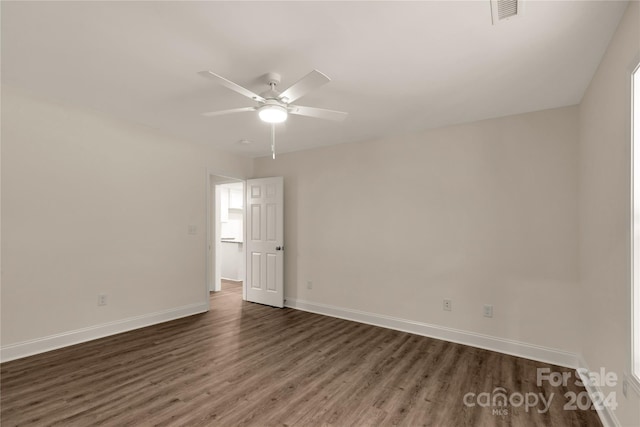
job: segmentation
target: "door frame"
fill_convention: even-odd
[[[219,234],[219,227],[216,227],[216,219],[220,219],[220,204],[216,197],[215,190],[217,185],[227,183],[242,182],[243,186],[243,193],[246,193],[246,179],[234,177],[210,169],[206,169],[206,204],[205,208],[206,222],[205,256],[206,260],[205,293],[206,297],[206,301],[209,301],[209,294],[211,289],[220,290],[215,288],[216,259],[219,260],[221,243]],[[246,206],[243,210],[243,258],[246,259]],[[243,283],[242,288],[242,298],[246,301],[246,264],[240,275]]]

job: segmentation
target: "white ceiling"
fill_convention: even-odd
[[[348,111],[350,115],[343,123],[293,116],[276,132],[279,153],[401,134],[441,126],[579,103],[628,2],[608,1],[527,1],[523,16],[492,26],[488,1],[367,2],[1,2],[1,37],[2,83],[23,88],[41,96],[137,122],[184,139],[249,156],[260,156],[269,154],[269,129],[253,112],[211,118],[201,117],[201,112],[253,105],[251,101],[195,73],[209,69],[259,93],[267,88],[259,78],[270,70],[282,74],[281,91],[315,68],[327,74],[333,81],[302,98],[295,104]],[[249,145],[237,143],[242,139],[253,141]]]

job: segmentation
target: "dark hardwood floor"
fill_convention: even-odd
[[[601,426],[595,410],[564,410],[566,392],[582,392],[570,381],[566,388],[536,385],[536,368],[545,366],[559,373],[572,370],[502,354],[381,328],[290,309],[277,309],[241,301],[241,286],[225,283],[223,290],[212,295],[210,312],[2,364],[0,382],[1,425],[118,426],[201,426],[208,425],[231,426],[376,426],[380,425],[435,426]],[[539,413],[543,405],[525,410],[524,406],[486,407],[465,405],[462,401],[477,402],[469,393],[493,393],[497,387],[504,387],[507,397],[519,393],[542,393],[546,400],[554,393],[549,412]]]

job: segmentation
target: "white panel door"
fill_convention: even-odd
[[[246,191],[246,212],[247,218],[246,242],[247,246],[246,295],[248,301],[279,307],[284,307],[283,278],[283,177],[273,177],[247,180]]]

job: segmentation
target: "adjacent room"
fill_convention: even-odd
[[[439,1],[261,1],[1,2],[0,424],[4,426],[465,426],[640,426],[640,1],[443,0]]]

